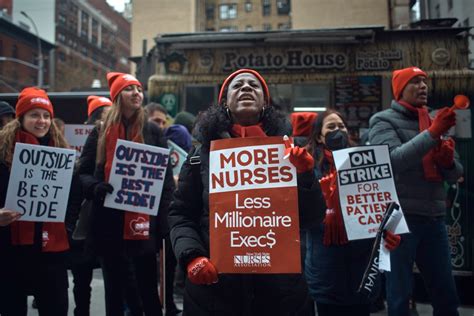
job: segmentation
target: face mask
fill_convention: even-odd
[[[339,129],[332,131],[326,133],[325,138],[325,144],[328,149],[332,151],[347,148],[348,146],[348,136],[347,132],[342,131]]]

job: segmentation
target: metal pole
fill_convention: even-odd
[[[30,21],[35,31],[37,39],[38,55],[38,75],[37,84],[40,89],[43,85],[43,64],[44,60],[43,59],[41,41],[37,27],[34,21],[26,12],[22,11],[20,13]]]

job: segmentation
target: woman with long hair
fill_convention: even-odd
[[[80,204],[80,195],[75,190],[76,186],[74,179],[70,194],[65,223],[14,221],[4,227],[0,227],[0,315],[27,315],[26,303],[27,295],[33,294],[37,301],[37,305],[40,315],[67,315],[68,305],[68,284],[65,252],[69,249],[68,234],[74,224],[74,220],[69,214],[76,214]],[[53,107],[45,91],[34,87],[29,87],[21,91],[16,106],[16,118],[5,126],[0,132],[0,205],[4,205],[8,186],[14,151],[16,143],[21,143],[63,148],[70,148],[53,120],[54,112]]]
[[[98,256],[103,271],[106,303],[106,315],[123,315],[125,300],[131,310],[132,315],[161,315],[161,307],[157,290],[157,264],[156,260],[157,244],[168,231],[167,222],[168,207],[174,187],[171,168],[168,164],[158,214],[154,216],[108,208],[103,205],[106,194],[113,192],[113,188],[108,182],[110,175],[116,143],[120,139],[166,148],[166,142],[159,128],[153,124],[146,122],[143,106],[143,92],[141,83],[131,75],[122,73],[109,73],[107,77],[113,104],[105,117],[103,124],[97,125],[88,137],[81,156],[79,171],[86,199],[93,200],[89,231],[87,235],[86,248]],[[135,284],[136,292],[131,284]]]
[[[178,186],[170,211],[169,219],[173,249],[181,267],[187,271],[184,296],[184,315],[312,315],[313,304],[309,298],[303,274],[217,274],[216,268],[209,257],[209,154],[211,141],[220,139],[250,137],[282,136],[291,133],[291,127],[285,116],[274,109],[270,104],[270,94],[266,82],[258,72],[250,69],[241,69],[226,77],[219,94],[218,105],[212,106],[197,119],[195,130],[197,139],[202,144],[199,150],[200,165],[196,171],[196,161],[190,161],[191,156],[196,157],[197,151],[190,155],[181,170]],[[318,214],[318,205],[323,205],[318,187],[312,188],[314,178],[312,174],[313,160],[304,148],[294,147],[289,158],[296,168],[298,173],[299,207],[300,215],[306,213],[304,209],[310,205],[312,214]],[[300,224],[310,221],[300,219]]]
[[[327,208],[325,218],[321,224],[311,227],[307,232],[306,248],[305,271],[310,293],[317,305],[318,315],[345,315],[366,316],[370,314],[369,308],[370,302],[367,298],[356,293],[368,263],[373,242],[371,239],[348,241],[341,212],[337,187],[337,177],[332,152],[341,149],[354,146],[348,135],[347,124],[344,118],[338,111],[328,110],[319,114],[314,124],[307,148],[313,155],[315,162],[314,172],[316,177],[320,182]],[[396,247],[400,237],[387,232],[386,247],[392,250]]]

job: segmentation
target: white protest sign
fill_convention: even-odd
[[[173,176],[179,176],[179,174],[183,164],[187,157],[187,152],[175,143],[168,139],[167,143],[170,150],[170,154],[171,164],[173,168]]]
[[[339,198],[347,235],[349,240],[371,238],[375,237],[378,228],[381,222],[388,203],[395,202],[400,205],[394,183],[388,148],[386,145],[353,147],[332,152],[338,175]],[[409,231],[403,216],[394,232],[398,234],[405,233]]]
[[[85,143],[87,138],[94,127],[94,125],[71,124],[65,124],[65,137],[68,142],[70,146],[80,153],[82,152],[82,149]]]
[[[24,215],[19,219],[23,221],[48,222],[64,222],[72,178],[76,154],[74,150],[20,143],[16,143],[6,198],[5,208],[19,212]]]
[[[379,271],[391,271],[390,252],[384,245],[386,241],[382,240],[380,244],[379,261]],[[384,230],[395,231],[400,222],[403,218],[403,213],[399,210],[395,209],[392,213],[390,217],[384,227]]]
[[[109,182],[114,188],[113,194],[107,194],[103,205],[107,207],[133,212],[151,215],[157,215],[169,157],[169,149],[152,146],[123,140],[119,139],[116,146],[110,175]]]

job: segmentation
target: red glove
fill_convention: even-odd
[[[437,112],[435,117],[433,120],[431,125],[428,130],[432,137],[436,139],[447,132],[450,128],[456,124],[456,114],[454,111],[450,111],[449,107],[444,107]]]
[[[284,138],[285,148],[286,148],[285,153],[285,158],[289,157],[290,162],[296,167],[298,173],[303,173],[312,170],[314,166],[314,160],[312,156],[308,153],[306,149],[301,147],[295,146],[289,138],[285,134]]]
[[[335,189],[333,184],[335,180],[335,176],[334,173],[330,173],[330,174],[324,177],[323,177],[319,180],[322,193],[324,198],[326,202],[326,206],[329,210],[334,208],[334,195]]]
[[[449,138],[446,140],[441,141],[441,142],[438,147],[436,147],[434,151],[433,158],[436,164],[443,168],[447,169],[452,167],[454,162],[454,155],[455,143],[453,139]]]
[[[202,256],[203,257],[198,257],[194,259],[188,264],[187,268],[187,272],[188,278],[192,283],[197,284],[205,284],[209,285],[213,283],[217,283],[218,279],[217,270],[213,263],[207,258]]]
[[[392,251],[396,249],[400,244],[401,238],[401,236],[397,234],[395,234],[388,230],[385,230],[383,233],[383,237],[385,242],[384,246],[390,251]]]

